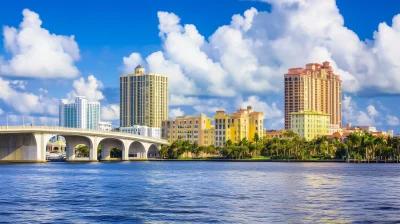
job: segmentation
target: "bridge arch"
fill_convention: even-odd
[[[160,158],[160,154],[159,151],[160,151],[158,146],[154,144],[151,144],[151,145],[148,150],[147,157],[148,158]]]
[[[89,149],[89,157],[87,157],[88,159],[90,156],[90,154],[93,149],[94,145],[92,139],[88,137],[84,136],[72,135],[61,135],[65,138],[66,142],[66,156],[67,160],[76,160],[76,156],[77,152],[76,151],[76,147],[79,145],[86,145]],[[87,159],[86,158],[86,157],[83,158]]]
[[[129,159],[146,159],[147,157],[146,149],[144,145],[140,142],[139,141],[135,141],[130,144],[128,153]]]
[[[115,138],[105,138],[99,142],[99,145],[101,145],[101,160],[108,160],[112,159],[111,150],[115,148],[117,148],[121,150],[122,154],[120,158],[121,160],[122,158],[123,153],[124,155],[125,147],[123,141],[119,139]]]

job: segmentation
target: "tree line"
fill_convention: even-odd
[[[363,160],[367,161],[372,160],[398,160],[400,153],[400,139],[387,136],[375,136],[367,132],[353,133],[349,134],[344,142],[341,142],[339,138],[329,138],[322,136],[309,141],[302,139],[292,131],[285,131],[282,139],[276,138],[269,139],[265,137],[261,138],[256,133],[251,141],[245,138],[234,144],[231,140],[226,141],[225,147],[204,146],[200,146],[196,143],[191,144],[189,141],[175,141],[168,146],[162,146],[160,152],[161,158],[176,159],[182,157],[190,153],[195,157],[199,157],[202,153],[208,155],[218,155],[228,159],[249,159],[260,156],[272,159],[279,159],[283,160],[292,159],[300,160],[321,159],[350,159],[359,161]]]

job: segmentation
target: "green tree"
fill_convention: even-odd
[[[112,148],[110,151],[110,157],[113,158],[122,158],[122,150],[118,148]]]
[[[89,157],[89,147],[83,144],[79,144],[81,145],[77,145],[76,150],[77,156],[80,157]]]

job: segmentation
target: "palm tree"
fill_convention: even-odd
[[[382,158],[382,150],[385,145],[386,147],[386,142],[384,137],[382,136],[380,136],[375,139],[375,143],[376,149],[375,147],[375,152],[376,154],[379,150],[379,160],[383,159]]]
[[[256,155],[260,154],[259,153],[259,146],[258,144],[260,140],[258,133],[255,133],[254,136],[253,140],[255,143],[255,147],[254,147]]]
[[[351,147],[352,151],[354,152],[355,147],[358,146],[358,145],[360,141],[360,136],[358,134],[354,133],[350,133],[347,137],[346,142],[348,142],[348,143]],[[349,152],[347,149],[346,154],[346,158],[348,162],[349,160]]]

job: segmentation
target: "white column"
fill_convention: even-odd
[[[124,161],[128,161],[129,159],[129,148],[131,144],[134,141],[126,140],[122,140],[123,142],[124,149],[122,151],[122,160]]]
[[[93,140],[92,141],[91,148],[89,150],[89,160],[92,161],[98,161],[97,154],[98,145],[99,145],[98,139],[96,136],[92,138],[88,138]]]
[[[109,160],[110,158],[110,150],[111,148],[106,139],[101,145],[102,147],[101,159],[104,160]]]
[[[77,144],[75,142],[73,138],[74,137],[65,137],[66,143],[66,159],[71,161],[75,159],[75,148]]]

